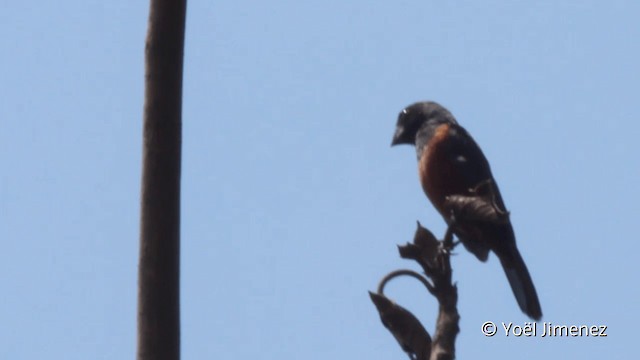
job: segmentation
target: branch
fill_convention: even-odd
[[[409,270],[398,270],[384,277],[379,286],[377,294],[370,293],[371,298],[377,308],[384,326],[390,331],[411,359],[419,360],[440,359],[455,359],[455,339],[459,331],[459,315],[457,309],[457,287],[451,282],[452,276],[452,271],[450,263],[450,250],[453,246],[452,240],[453,236],[452,230],[448,229],[443,241],[437,240],[433,234],[419,223],[415,234],[413,243],[398,248],[402,258],[414,260],[420,264],[428,278]],[[439,306],[435,334],[432,340],[429,334],[412,313],[385,297],[383,292],[385,284],[392,279],[401,275],[411,276],[421,281],[432,295],[437,299]]]

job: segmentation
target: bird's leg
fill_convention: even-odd
[[[454,230],[456,223],[456,217],[454,211],[452,210],[449,218],[448,227],[443,240],[441,244],[441,251],[448,252],[446,253],[451,253],[454,248],[461,242],[459,240],[454,242]]]
[[[452,209],[450,216],[447,229],[445,234],[443,240],[439,242],[437,254],[435,258],[435,262],[440,269],[439,269],[441,273],[445,273],[447,270],[449,260],[448,260],[454,249],[461,241],[454,241],[454,230],[456,222],[456,217]]]
[[[442,247],[444,251],[450,252],[455,247],[453,239],[454,235],[453,230],[453,226],[449,225],[445,234],[444,238],[442,242]]]

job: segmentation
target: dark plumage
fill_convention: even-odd
[[[427,196],[449,225],[453,226],[454,232],[465,247],[481,261],[486,261],[490,250],[499,258],[517,301],[522,311],[532,318],[538,320],[543,316],[535,288],[526,266],[516,246],[515,235],[498,187],[491,172],[489,164],[480,148],[464,128],[460,126],[449,111],[435,102],[419,102],[406,107],[399,115],[392,145],[403,144],[414,145],[417,153],[421,185]]]

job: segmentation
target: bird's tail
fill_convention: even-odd
[[[498,254],[501,263],[515,297],[521,310],[530,317],[535,320],[540,320],[542,316],[541,308],[535,287],[527,268],[515,244],[509,248],[508,254]]]

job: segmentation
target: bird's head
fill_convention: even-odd
[[[430,126],[435,126],[446,123],[458,124],[453,116],[447,109],[435,102],[429,101],[415,103],[403,109],[398,116],[395,133],[392,140],[391,146],[402,144],[406,144],[415,145],[417,135],[420,130]]]

